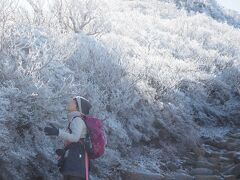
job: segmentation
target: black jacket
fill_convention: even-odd
[[[88,180],[89,178],[89,162],[86,151],[84,149],[84,145],[83,145],[79,142],[75,142],[77,143],[72,143],[65,147],[65,152],[61,159],[59,160],[59,164],[61,164],[60,171],[63,175],[77,176],[78,177],[86,178],[86,175],[88,175]]]

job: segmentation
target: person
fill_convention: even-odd
[[[74,96],[69,102],[66,108],[68,112],[67,116],[68,118],[68,126],[66,130],[57,128],[53,125],[44,128],[45,134],[49,136],[58,136],[64,140],[64,149],[58,149],[58,151],[63,150],[64,154],[59,156],[59,160],[62,164],[60,172],[63,174],[63,179],[66,180],[85,180],[83,179],[89,180],[89,161],[87,153],[84,148],[84,144],[80,143],[86,137],[87,133],[87,129],[86,125],[82,119],[81,120],[82,115],[88,115],[91,108],[92,107],[88,100],[83,97],[79,96]]]

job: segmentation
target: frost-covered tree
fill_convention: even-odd
[[[106,15],[105,15],[103,11],[107,9],[102,7],[104,7],[103,1],[99,2],[94,0],[86,0],[82,1],[72,0],[68,1],[60,0],[54,0],[51,9],[51,11],[56,19],[59,26],[63,31],[67,31],[69,30],[74,32],[77,33],[83,32],[87,34],[87,35],[91,35],[98,36],[109,31],[110,29],[110,24],[108,23]]]
[[[224,23],[215,21],[210,14],[196,12],[204,12],[209,7],[216,10],[215,6],[204,1],[177,1],[163,0],[123,1],[119,0],[99,1],[87,0],[81,1],[69,0],[71,1],[56,0],[45,10],[44,1],[27,0],[31,10],[22,8],[16,1],[0,1],[0,35],[1,39],[0,64],[0,115],[1,137],[0,148],[3,155],[0,159],[1,172],[0,179],[33,179],[41,177],[48,179],[60,178],[55,164],[54,149],[63,146],[60,140],[45,138],[42,128],[51,121],[62,129],[66,124],[66,102],[74,95],[79,94],[88,98],[93,106],[91,113],[103,120],[109,143],[104,156],[94,161],[92,175],[96,179],[113,179],[119,176],[120,169],[139,169],[143,171],[169,173],[173,166],[180,169],[182,160],[186,152],[193,151],[200,154],[200,145],[199,136],[212,136],[223,132],[219,127],[227,129],[239,126],[239,104],[240,74],[239,70],[240,42],[239,29]],[[195,9],[194,14],[179,8],[185,6],[189,9]],[[216,132],[208,132],[210,128],[220,129]],[[237,19],[234,13],[230,17]]]

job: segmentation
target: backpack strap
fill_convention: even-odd
[[[87,120],[87,115],[83,114],[79,115],[81,116],[74,116],[72,119],[72,120],[76,117],[80,117],[84,122],[86,126],[87,132],[87,134],[89,134],[89,130],[87,124],[88,123],[85,123],[86,118]]]
[[[72,130],[70,128],[71,122],[72,122],[74,118],[79,117],[83,120],[86,126],[87,132],[87,134],[89,134],[89,130],[86,123],[85,122],[85,121],[87,117],[86,115],[82,114],[80,116],[78,115],[74,116],[71,120],[68,125],[67,130],[69,130],[70,133],[72,133]]]
[[[71,122],[72,122],[74,118],[79,117],[81,117],[77,115],[75,116],[74,116],[68,124],[67,130],[68,129],[71,134],[72,132],[72,130],[70,128]]]

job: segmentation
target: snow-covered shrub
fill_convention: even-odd
[[[177,155],[181,156],[189,149],[197,152],[199,147],[199,137],[206,132],[206,127],[239,125],[238,119],[239,115],[239,49],[240,45],[239,30],[229,25],[220,23],[203,13],[188,13],[182,9],[178,9],[172,1],[145,0],[141,1],[77,1],[73,0],[66,4],[67,1],[56,0],[48,10],[44,10],[42,2],[31,0],[32,13],[19,8],[14,11],[5,10],[2,16],[6,23],[2,22],[0,32],[1,37],[0,66],[0,120],[2,140],[0,145],[5,154],[2,159],[5,169],[1,176],[5,177],[12,174],[16,180],[26,176],[33,179],[39,176],[49,179],[54,179],[58,176],[53,157],[54,149],[62,146],[62,141],[44,137],[42,130],[47,123],[54,122],[62,128],[67,124],[65,107],[68,99],[74,95],[79,94],[89,99],[93,106],[91,113],[103,120],[108,137],[108,144],[105,156],[94,162],[98,167],[95,173],[102,178],[113,177],[116,171],[112,171],[112,167],[119,166],[126,168],[147,169],[151,171],[159,172],[164,163],[170,161],[177,166],[181,165],[177,159]],[[201,12],[210,5],[199,1],[179,1],[183,5]],[[14,166],[10,163],[13,158],[16,162]]]
[[[63,32],[68,31],[72,31],[76,33],[83,32],[89,35],[99,36],[109,31],[110,27],[108,21],[107,22],[107,17],[104,13],[105,10],[106,12],[106,3],[103,2],[105,1],[87,0],[80,1],[76,0],[65,1],[59,0],[53,0],[51,10],[53,14],[53,18],[55,19],[55,23],[57,23]]]
[[[189,14],[202,13],[206,14],[210,16],[214,19],[220,22],[225,22],[234,27],[239,28],[240,26],[239,17],[240,17],[238,13],[233,11],[229,11],[223,7],[222,7],[219,5],[217,0],[169,0],[167,1],[174,2],[178,8],[185,8]]]
[[[42,141],[44,136],[42,129],[46,122],[52,121],[58,119],[60,120],[65,118],[66,114],[60,112],[64,112],[66,100],[72,96],[74,86],[72,83],[74,77],[71,70],[64,66],[64,63],[75,49],[75,41],[69,36],[65,36],[60,38],[49,31],[47,32],[40,28],[36,28],[30,25],[26,26],[16,25],[9,26],[5,33],[3,48],[1,52],[0,75],[1,79],[0,84],[1,114],[1,124],[3,136],[8,137],[6,141],[1,141],[1,146],[6,147],[8,152],[4,158],[7,162],[6,167],[10,169],[12,165],[9,163],[11,159],[15,159],[19,172],[13,169],[11,174],[16,175],[15,179],[22,179],[18,174],[21,173],[30,177],[29,172],[33,171],[33,178],[40,174],[44,174],[45,168],[41,170],[31,170],[26,167],[39,169],[41,162],[36,163],[33,168],[29,163],[37,156],[42,156],[42,159],[50,157],[53,152],[52,148],[50,154],[46,154],[47,149],[41,149],[46,146],[46,141]],[[49,167],[46,168],[54,167],[53,161],[48,161]],[[19,166],[24,164],[27,166]],[[19,143],[14,144],[15,141]]]

